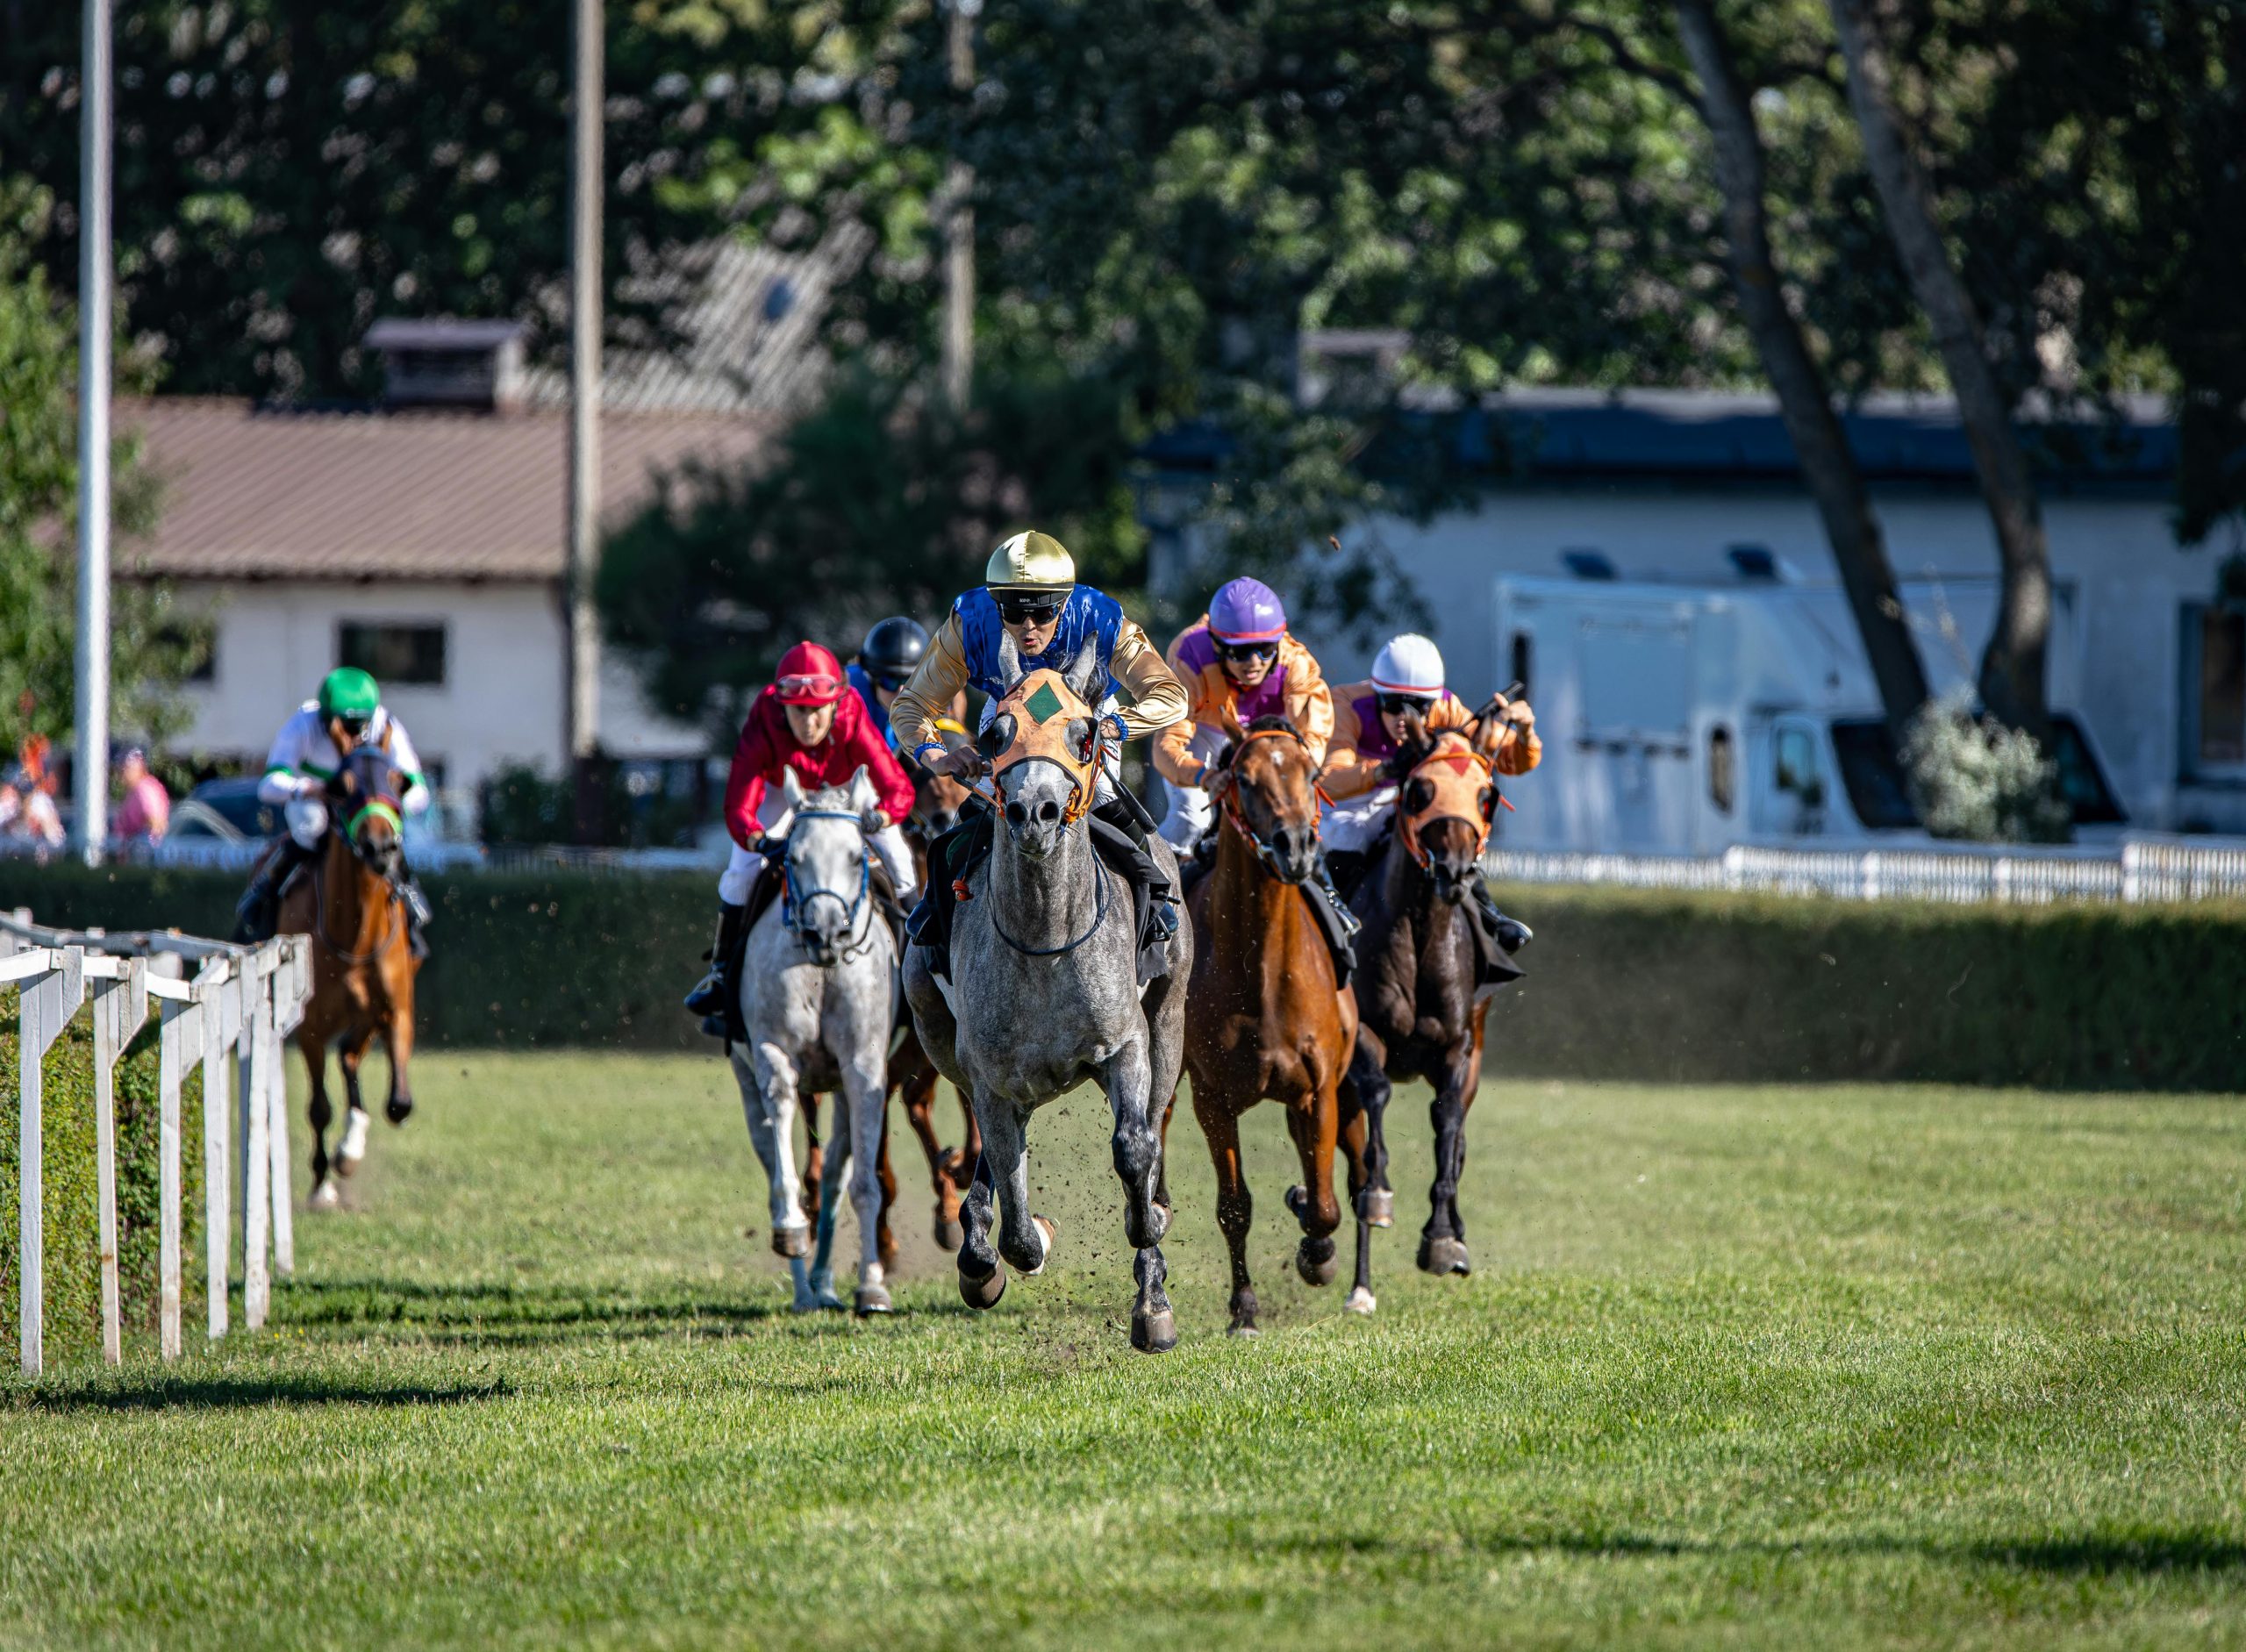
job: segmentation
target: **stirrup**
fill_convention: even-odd
[[[724,1005],[726,983],[722,971],[712,969],[683,999],[683,1007],[691,1012],[714,1018],[720,1015]]]

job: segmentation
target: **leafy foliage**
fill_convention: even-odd
[[[20,250],[49,216],[44,192],[18,181],[0,181],[0,745],[11,750],[28,733],[68,740],[73,726],[76,562],[68,551],[77,509],[75,318],[49,290],[44,275]],[[186,724],[174,691],[209,646],[200,627],[178,617],[164,586],[119,580],[111,595],[112,728],[160,740]],[[113,508],[116,527],[125,535],[152,526],[158,501],[154,477],[140,465],[137,440],[125,436],[112,447]],[[115,556],[120,571],[130,566],[129,542]],[[135,366],[128,358],[123,374],[130,383]]]
[[[2062,842],[2071,836],[2071,812],[2058,788],[2057,768],[2031,735],[1976,714],[1962,690],[1923,707],[1909,730],[1901,754],[1906,781],[1923,824],[1935,837],[1989,842]]]

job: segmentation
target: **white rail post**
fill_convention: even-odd
[[[225,1060],[235,1043],[240,1018],[241,994],[235,959],[219,959],[206,964],[197,983],[197,994],[205,993],[203,1061],[203,1117],[204,1148],[206,1288],[208,1337],[214,1340],[227,1333],[232,1220],[228,1200],[229,1185],[227,1110]]]
[[[275,1274],[283,1279],[293,1277],[293,1223],[285,1073],[286,1033],[294,1026],[295,985],[297,973],[297,948],[291,941],[275,942],[275,967],[268,979],[270,1048],[265,1069],[268,1120],[268,1167]]]
[[[269,1139],[269,1103],[262,1087],[271,1041],[271,1014],[267,977],[272,963],[271,953],[261,948],[242,959],[242,1020],[236,1044],[243,1253],[244,1318],[249,1330],[263,1328],[269,1301],[268,1249],[271,1232]]]
[[[43,1372],[43,1125],[41,1062],[82,999],[82,954],[67,948],[42,948],[18,955],[38,968],[21,969],[9,978],[29,980],[19,994],[19,1325],[22,1371],[34,1378]]]
[[[103,1359],[112,1367],[122,1362],[121,1296],[118,1255],[115,1103],[115,1067],[125,1048],[147,1019],[147,965],[141,958],[94,960],[104,971],[95,982],[92,998],[98,1236]]]
[[[182,1096],[184,1071],[202,1060],[204,1021],[208,994],[181,983],[166,983],[161,1005],[159,1060],[160,1107],[160,1353],[164,1361],[176,1360],[182,1350]]]

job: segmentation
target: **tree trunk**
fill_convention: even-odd
[[[1701,83],[1700,111],[1713,139],[1715,177],[1724,202],[1727,258],[1742,313],[1778,402],[1781,416],[1821,518],[1898,751],[1911,719],[1930,696],[1922,664],[1901,607],[1881,531],[1820,370],[1782,290],[1767,232],[1765,161],[1749,101],[1710,0],[1678,0],[1677,10],[1684,47]]]
[[[1989,360],[1980,321],[1936,225],[1927,181],[1906,140],[1894,100],[1891,68],[1862,0],[1827,0],[1847,67],[1849,101],[1861,131],[1867,164],[1892,238],[1917,300],[1928,317],[1950,382],[1998,542],[2002,578],[1998,623],[1981,662],[1979,689],[1986,711],[2049,747],[2045,660],[2052,606],[2048,546],[2032,479]]]

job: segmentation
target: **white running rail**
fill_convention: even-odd
[[[1484,872],[1499,882],[1603,884],[1651,889],[1745,890],[1868,900],[1913,899],[1954,903],[2172,902],[2246,898],[2246,845],[2130,840],[2104,847],[1918,847],[1861,852],[1736,846],[1714,857],[1648,856],[1492,849],[1484,859]]]
[[[270,1304],[270,1269],[287,1278],[294,1270],[283,1041],[299,1022],[312,983],[307,938],[286,935],[251,948],[167,933],[61,931],[40,926],[21,908],[0,918],[0,982],[19,989],[19,1322],[23,1374],[37,1377],[44,1368],[44,1238],[41,1059],[89,998],[95,1043],[96,1149],[104,1361],[115,1366],[123,1357],[118,1255],[114,1099],[115,1065],[155,1004],[159,1017],[160,1347],[163,1360],[176,1359],[182,1348],[182,1083],[201,1064],[208,1337],[227,1332],[232,1226],[229,1207],[226,1056],[234,1058],[235,1197],[242,1214],[243,1319],[252,1330],[263,1327]]]

